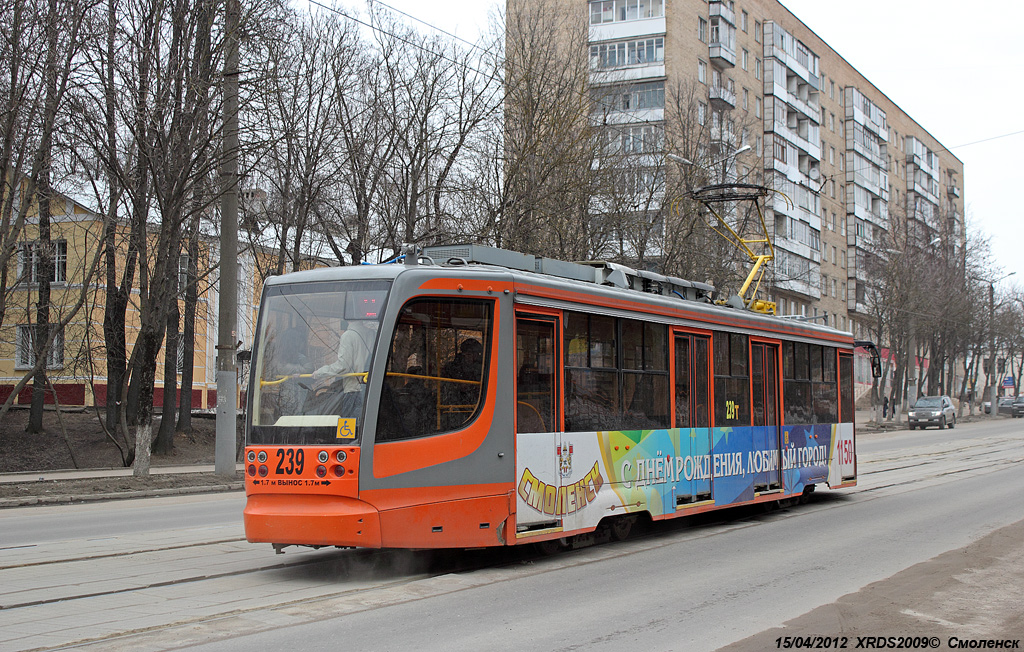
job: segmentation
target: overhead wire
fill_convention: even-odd
[[[484,77],[490,77],[493,73],[486,73],[464,62],[458,61],[444,54],[374,24],[363,20],[347,13],[334,6],[327,5],[317,0],[308,0],[310,4],[314,5],[335,13],[347,19],[393,38],[405,44],[421,50],[438,58],[458,66],[462,66]],[[404,15],[408,15],[383,3],[378,3]],[[448,33],[423,21],[419,21],[446,34]],[[464,40],[454,36],[460,41]],[[486,53],[482,48],[476,47]]]

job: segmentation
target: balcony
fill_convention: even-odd
[[[711,42],[709,48],[709,56],[711,63],[721,69],[734,67],[736,62],[736,55],[734,49],[730,44],[722,42]]]
[[[734,26],[736,25],[735,14],[734,10],[728,7],[726,3],[720,0],[710,0],[709,5],[709,15],[712,17],[719,17],[726,22]]]
[[[960,198],[961,192],[958,186],[954,185],[948,185],[947,188],[947,195],[952,198]]]
[[[736,104],[736,93],[724,87],[716,86],[709,87],[709,100],[713,108],[720,110],[730,110],[735,108]]]

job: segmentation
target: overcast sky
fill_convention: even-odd
[[[993,255],[1004,273],[1017,272],[1008,282],[1024,288],[1024,201],[1012,195],[1024,188],[1024,132],[1024,121],[1024,77],[1021,73],[1021,36],[1024,25],[1024,3],[1019,0],[989,0],[976,4],[953,0],[859,0],[850,3],[833,0],[781,0],[786,7],[964,163],[963,195],[969,228],[991,238]],[[488,11],[496,4],[495,0],[446,0],[436,3],[425,0],[385,0],[389,5],[471,41],[487,23]]]

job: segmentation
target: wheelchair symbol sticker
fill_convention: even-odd
[[[338,422],[337,439],[354,439],[356,436],[356,418],[339,418]]]

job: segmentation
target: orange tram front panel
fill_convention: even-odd
[[[358,492],[360,450],[356,446],[251,446],[246,449],[246,504],[243,517],[248,541],[289,545],[366,547],[371,548],[433,548],[505,546],[515,502],[511,484],[471,485],[448,487],[391,489]]]
[[[357,499],[360,449],[355,446],[306,445],[269,445],[246,447],[246,489],[247,501],[243,516],[246,535],[249,541],[319,546],[342,545],[366,547],[381,547],[380,517],[375,507]]]

